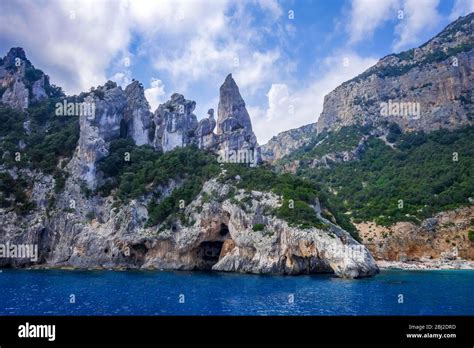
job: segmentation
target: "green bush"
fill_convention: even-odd
[[[468,235],[468,239],[473,242],[474,242],[474,230],[469,230]]]
[[[252,230],[257,232],[258,231],[263,231],[265,229],[265,225],[260,223],[256,224],[255,224],[252,229]]]

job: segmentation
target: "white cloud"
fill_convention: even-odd
[[[264,82],[276,77],[277,73],[276,68],[276,61],[280,58],[280,54],[278,50],[274,50],[263,53],[259,52],[247,52],[244,59],[240,59],[239,67],[233,67],[235,77],[239,82],[239,88],[251,94],[255,93],[260,88],[264,85]]]
[[[69,93],[77,93],[99,84],[103,84],[107,79],[107,70],[120,57],[126,57],[133,33],[139,34],[142,39],[158,47],[157,51],[164,48],[155,41],[155,35],[178,35],[184,43],[201,33],[207,33],[205,39],[213,40],[213,35],[221,30],[224,24],[224,12],[230,4],[225,0],[214,0],[210,3],[200,1],[170,0],[151,1],[143,0],[96,1],[90,0],[51,1],[34,3],[12,0],[3,3],[0,15],[0,41],[11,45],[24,47],[28,56],[36,66],[47,72],[51,77],[52,82],[61,86]],[[129,73],[123,69],[113,70],[109,75],[122,81]],[[204,55],[206,41],[195,42],[194,51]]]
[[[280,5],[277,0],[258,0],[257,3],[262,9],[269,12],[272,16],[275,19],[279,18],[283,13],[283,11]]]
[[[92,86],[104,83],[106,79],[105,71],[114,57],[126,48],[130,39],[130,34],[126,22],[127,15],[125,11],[120,9],[115,2],[77,1],[59,1],[37,2],[7,1],[2,4],[2,10],[0,14],[0,41],[12,43],[11,45],[24,47],[27,54],[36,66],[41,68],[50,75],[53,83],[60,85],[69,93],[77,93]]]
[[[397,51],[410,48],[419,44],[426,33],[430,33],[435,29],[442,18],[437,9],[440,0],[385,0],[381,1],[367,0],[353,0],[350,13],[350,20],[347,28],[350,38],[350,43],[354,44],[372,37],[375,31],[384,24],[390,21],[398,21],[394,32],[393,49]],[[456,0],[461,3],[455,5],[453,12],[460,13],[465,13],[467,10],[467,5],[464,1]],[[472,0],[467,0],[472,4]],[[399,18],[400,14],[404,17]]]
[[[308,85],[301,88],[291,89],[287,84],[273,84],[267,93],[268,103],[268,108],[262,108],[254,105],[248,106],[248,110],[254,125],[254,130],[260,144],[267,142],[271,137],[282,131],[302,126],[307,124],[316,122],[323,108],[324,97],[330,92],[342,83],[354,77],[376,63],[377,59],[370,57],[362,57],[352,53],[340,54],[325,59],[323,63],[326,72],[320,77]],[[343,66],[344,58],[347,58],[348,66]]]
[[[350,18],[348,29],[351,43],[356,43],[371,37],[376,29],[381,25],[388,20],[393,20],[397,19],[399,7],[399,0],[386,0],[382,1],[366,0],[354,0],[352,3]]]
[[[464,16],[472,12],[474,12],[474,1],[472,0],[456,0],[453,6],[453,8],[449,17],[451,21],[458,19],[460,16]]]
[[[151,107],[152,112],[153,110],[154,112],[159,105],[165,101],[161,98],[165,95],[165,87],[162,81],[158,79],[152,77],[150,85],[150,88],[146,89],[145,90],[145,96]]]
[[[202,6],[194,12],[205,11],[199,18],[193,21],[196,25],[183,32],[178,36],[167,37],[168,41],[173,41],[173,49],[163,49],[159,47],[153,50],[152,57],[154,68],[170,75],[175,84],[174,89],[187,94],[189,85],[197,82],[201,82],[207,85],[219,85],[228,73],[232,73],[239,81],[239,87],[248,95],[253,94],[264,86],[268,85],[270,79],[274,77],[278,69],[276,65],[281,55],[278,48],[262,49],[259,45],[262,33],[253,27],[253,21],[273,20],[283,13],[277,2],[272,0],[257,2],[267,13],[268,18],[253,18],[249,13],[245,3],[233,2],[222,2],[212,3],[213,11],[208,12],[208,7]],[[231,14],[228,9],[232,9]]]
[[[400,21],[395,30],[398,36],[398,37],[394,44],[394,48],[397,52],[402,49],[406,49],[414,46],[420,43],[420,37],[425,32],[434,29],[442,18],[437,9],[439,0],[405,0],[403,8],[404,14],[404,19]]]

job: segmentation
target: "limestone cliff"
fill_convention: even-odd
[[[71,177],[55,209],[47,219],[44,209],[39,209],[31,216],[24,218],[12,212],[1,211],[3,217],[0,221],[0,242],[23,243],[38,243],[40,254],[38,262],[34,263],[25,260],[3,259],[0,265],[22,266],[35,265],[61,267],[96,268],[118,268],[210,270],[256,273],[268,273],[291,274],[332,272],[341,277],[351,278],[371,276],[379,271],[369,252],[342,229],[326,220],[327,229],[302,229],[294,227],[268,213],[269,209],[282,205],[280,198],[271,193],[238,190],[234,199],[228,198],[232,186],[220,184],[214,179],[207,182],[198,196],[182,211],[190,223],[174,222],[172,229],[163,226],[145,227],[147,213],[146,200],[135,200],[119,208],[113,206],[113,199],[96,197],[86,198]],[[37,180],[35,185],[41,185],[41,192],[50,190],[51,181]],[[257,231],[252,228],[257,223],[266,225],[263,230]],[[59,208],[69,206],[72,200],[75,208],[66,210]]]
[[[451,23],[439,34],[420,47],[396,54],[392,54],[383,58],[375,65],[356,77],[344,83],[325,96],[323,110],[315,126],[309,125],[281,133],[262,146],[262,154],[265,161],[273,163],[300,147],[310,144],[316,135],[326,131],[337,131],[346,126],[361,125],[377,128],[380,133],[387,124],[395,123],[405,132],[422,130],[428,132],[443,128],[452,129],[474,124],[473,92],[474,88],[474,36],[473,32],[474,14],[470,14]]]
[[[473,123],[474,108],[472,102],[472,92],[474,88],[474,33],[473,29],[474,12],[450,24],[439,34],[420,47],[397,54],[392,54],[383,58],[375,65],[353,79],[344,83],[325,97],[323,110],[317,122],[318,133],[324,130],[337,130],[344,126],[356,124],[375,125],[382,121],[396,122],[404,131],[422,130],[426,132],[442,128],[455,128]],[[398,106],[390,108],[392,112],[383,112],[384,103]],[[418,109],[409,111],[408,106],[413,104]]]
[[[220,88],[220,92],[217,123],[214,117],[214,109],[209,109],[207,118],[198,121],[193,112],[196,105],[195,101],[188,100],[179,94],[173,94],[170,100],[158,107],[154,114],[155,131],[154,144],[155,148],[165,152],[177,147],[183,147],[195,143],[199,148],[227,154],[240,151],[250,152],[256,163],[260,161],[260,148],[253,132],[249,114],[246,109],[244,100],[240,94],[238,87],[231,74],[229,74]],[[216,134],[213,132],[217,124]]]
[[[150,107],[145,97],[143,85],[139,81],[134,81],[126,87],[124,91],[127,101],[127,105],[124,111],[124,125],[126,128],[126,135],[134,139],[136,145],[150,144],[153,137],[152,113],[150,111]]]
[[[278,160],[289,154],[296,149],[308,143],[316,134],[316,124],[310,124],[294,129],[284,131],[273,137],[265,144],[261,146],[262,160],[266,162],[273,163]]]
[[[196,115],[193,114],[196,104],[194,101],[186,100],[183,95],[175,93],[171,96],[171,100],[159,106],[154,115],[154,120],[156,127],[154,144],[156,148],[166,152],[178,147],[183,147],[191,144],[194,140],[194,132],[198,124]]]
[[[0,92],[1,102],[19,109],[25,109],[33,102],[47,98],[47,91],[49,88],[49,78],[40,70],[36,69],[26,57],[24,50],[19,48],[12,48],[3,59],[0,60]]]
[[[474,259],[474,243],[469,235],[474,229],[474,208],[472,206],[439,213],[433,217],[425,220],[419,225],[409,222],[401,222],[389,227],[382,227],[370,222],[357,223],[357,227],[364,243],[377,260],[398,261],[424,261],[435,259],[454,260],[458,258],[470,260]]]

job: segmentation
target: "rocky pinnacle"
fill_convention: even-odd
[[[239,89],[232,76],[232,74],[229,74],[220,88],[220,96],[218,108],[217,131],[217,135],[230,132],[236,129],[243,128],[249,131],[252,131],[252,127],[250,118],[245,106],[245,103],[239,91]]]

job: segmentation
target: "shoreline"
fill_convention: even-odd
[[[396,261],[376,260],[377,265],[381,270],[390,269],[413,270],[474,270],[474,261],[460,259],[454,260],[434,259],[436,260],[418,261],[412,261],[404,262]]]
[[[474,270],[474,261],[470,260],[449,260],[435,259],[437,260],[421,261],[410,261],[404,262],[398,261],[376,260],[377,265],[380,270],[408,270],[412,271],[423,270],[427,271],[434,270]],[[78,271],[116,271],[120,272],[135,271],[142,271],[177,272],[183,271],[188,272],[207,273],[208,271],[171,269],[145,268],[106,267],[86,267],[86,268],[66,266],[50,266],[37,265],[30,267],[22,267],[4,268],[0,267],[0,273],[5,269],[45,270]],[[222,272],[224,273],[256,275],[268,275],[273,276],[277,275],[288,276],[287,274],[263,274],[232,272]],[[291,276],[297,277],[300,275],[308,275],[306,274],[295,274]],[[323,272],[321,273],[312,273],[312,275],[317,274],[328,274]],[[211,273],[220,271],[209,271]]]

